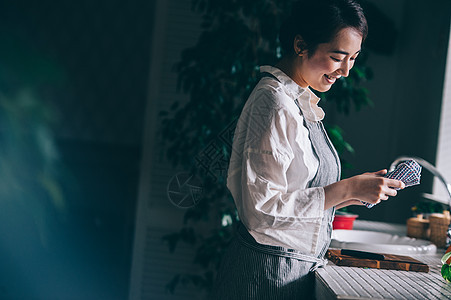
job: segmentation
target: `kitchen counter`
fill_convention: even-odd
[[[429,265],[430,269],[429,273],[405,271],[361,268],[355,267],[345,267],[337,266],[330,262],[324,268],[319,268],[316,272],[316,293],[317,299],[433,299],[451,299],[451,283],[449,284],[441,277],[440,270],[442,265],[440,260],[445,250],[439,248],[436,255],[412,255],[412,257]],[[384,232],[394,234],[405,235],[405,226],[401,225],[367,221],[356,221],[354,229],[359,230],[368,230]]]

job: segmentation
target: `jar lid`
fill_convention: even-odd
[[[448,220],[450,219],[450,215],[449,211],[444,211],[443,215],[442,213],[434,213],[429,216],[429,219],[448,219]]]
[[[429,223],[429,220],[428,219],[424,219],[421,217],[420,219],[417,215],[417,217],[413,217],[408,219],[409,224],[410,223],[425,224]]]

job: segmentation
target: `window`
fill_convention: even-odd
[[[443,95],[441,114],[439,129],[439,135],[437,149],[436,167],[448,183],[451,183],[451,31],[450,33],[450,38],[448,48],[446,69],[445,70],[445,75]],[[439,198],[444,200],[449,201],[448,193],[442,183],[436,178],[434,178],[433,190],[433,194]]]

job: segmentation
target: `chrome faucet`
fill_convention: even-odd
[[[427,161],[421,158],[412,156],[401,156],[394,160],[392,164],[390,165],[389,172],[393,171],[400,162],[408,160],[414,160],[429,171],[441,181],[444,185],[448,193],[449,199],[448,203],[451,210],[451,186],[440,173],[437,169],[437,168]],[[447,237],[446,241],[447,247],[449,247],[451,243],[451,224],[450,224],[447,231]],[[437,201],[441,203],[443,202]]]

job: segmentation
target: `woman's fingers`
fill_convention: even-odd
[[[363,206],[364,205],[361,201],[356,199],[351,199],[353,200],[348,200],[344,202],[343,202],[336,206],[336,209],[338,209],[352,205],[359,205]]]
[[[388,188],[384,193],[384,195],[388,198],[384,199],[381,200],[388,200],[389,195],[390,196],[393,197],[397,195],[397,191],[393,189]]]
[[[397,195],[397,190],[405,188],[405,184],[401,181],[384,177],[388,170],[384,169],[376,172],[372,172],[354,176],[325,187],[326,195],[326,200],[329,199],[331,201],[336,201],[335,206],[339,208],[351,205],[362,205],[360,201],[366,202],[372,204],[377,204],[382,201],[388,200],[389,198]],[[327,198],[328,195],[333,195],[332,198]]]
[[[373,173],[376,175],[383,176],[387,174],[388,171],[385,169],[383,169]]]
[[[375,204],[383,200],[388,200],[389,197],[397,196],[397,189],[401,189],[405,188],[405,184],[398,180],[382,177],[383,174],[386,174],[387,170],[384,169],[373,173],[367,173],[354,177],[354,183],[352,184],[355,188],[354,193],[357,196],[352,197],[363,201]]]
[[[381,202],[379,201],[382,200],[384,201],[389,199],[389,196],[385,193],[381,193],[377,203]]]
[[[383,191],[386,196],[392,196],[393,197],[397,195],[397,190],[395,189],[403,189],[405,188],[405,184],[401,181],[392,179],[385,179],[385,183],[383,187]],[[386,200],[389,198],[387,197],[387,199],[383,199],[381,200]]]
[[[405,184],[402,181],[393,179],[387,179],[387,185],[392,188],[404,189],[405,188]]]

